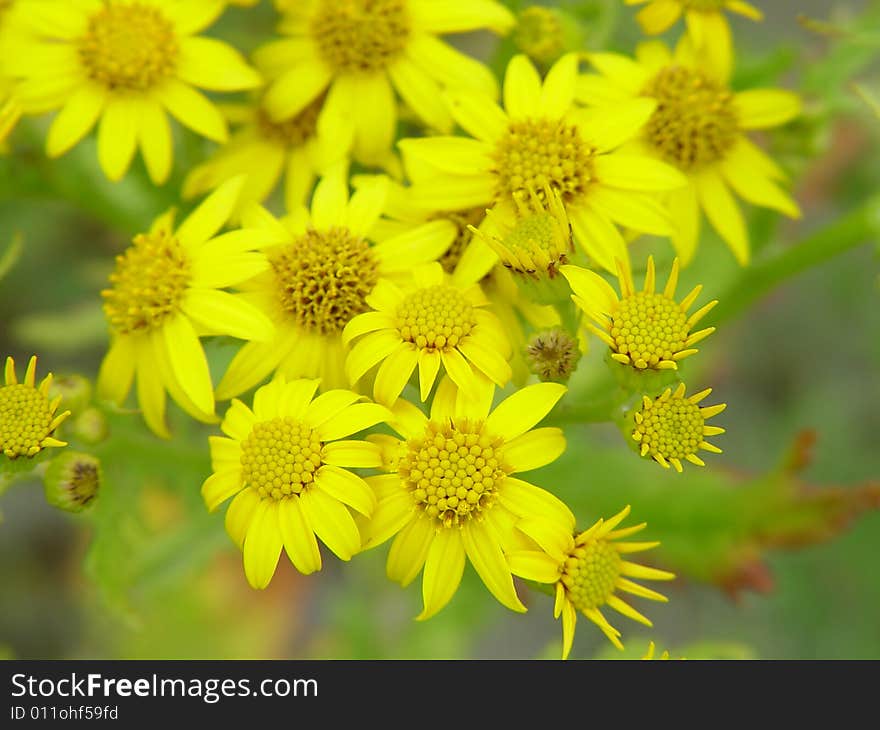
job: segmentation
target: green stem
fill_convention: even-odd
[[[729,289],[719,297],[720,302],[707,319],[711,325],[717,325],[738,315],[786,280],[849,250],[857,247],[880,235],[880,198],[874,198],[858,208],[808,237],[799,243],[770,258],[757,262],[745,269]]]

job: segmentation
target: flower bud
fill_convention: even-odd
[[[44,478],[45,496],[48,503],[65,511],[75,513],[83,511],[93,503],[98,494],[102,477],[100,463],[96,457],[82,452],[65,451],[49,463]]]

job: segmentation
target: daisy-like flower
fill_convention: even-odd
[[[513,15],[494,0],[304,0],[286,4],[280,31],[286,38],[268,43],[255,53],[255,62],[271,80],[265,103],[274,121],[282,121],[297,114],[326,91],[327,95],[318,125],[334,140],[351,140],[356,158],[367,164],[382,163],[390,154],[398,117],[396,92],[420,119],[431,128],[449,133],[453,122],[439,92],[446,86],[463,86],[497,94],[497,85],[489,69],[438,39],[438,35],[488,28],[503,33],[514,25]]]
[[[563,632],[562,658],[566,659],[571,651],[578,613],[582,614],[596,625],[617,648],[623,649],[619,631],[610,624],[600,609],[606,605],[625,616],[650,627],[651,621],[617,595],[621,592],[665,603],[666,597],[631,580],[635,578],[653,580],[673,580],[674,574],[624,560],[623,555],[657,547],[658,542],[631,542],[619,541],[644,529],[646,522],[627,528],[615,529],[630,513],[629,505],[609,520],[600,519],[589,529],[548,550],[546,545],[541,545],[545,552],[530,550],[511,551],[507,557],[511,572],[523,578],[546,584],[555,584],[554,618],[562,616]]]
[[[269,261],[268,270],[240,284],[242,295],[276,324],[276,335],[270,341],[246,343],[232,360],[217,390],[217,398],[226,399],[253,387],[275,370],[288,378],[318,376],[325,388],[349,386],[345,373],[346,348],[341,333],[352,319],[370,308],[366,299],[381,277],[399,276],[416,265],[435,260],[449,245],[456,232],[450,222],[438,221],[414,225],[389,237],[376,239],[371,232],[381,215],[386,195],[386,180],[377,176],[350,197],[344,169],[337,168],[322,179],[315,190],[310,211],[301,205],[280,222],[260,207],[244,212],[243,221],[272,237],[272,245],[264,249]]]
[[[210,437],[213,473],[202,485],[202,495],[209,510],[213,511],[232,496],[224,521],[229,535],[243,552],[244,571],[251,586],[263,590],[272,579],[283,547],[298,571],[307,574],[320,570],[323,564],[316,536],[341,559],[347,561],[362,548],[359,531],[349,507],[361,515],[372,515],[377,498],[364,480],[348,469],[381,466],[380,449],[374,444],[347,437],[386,420],[391,414],[382,406],[364,401],[358,394],[344,390],[329,390],[314,398],[319,381],[299,379],[288,382],[280,377],[255,391],[253,410],[237,399],[233,401],[220,427],[227,437]]]
[[[513,375],[509,365],[510,345],[498,319],[487,308],[490,304],[478,284],[445,273],[437,262],[414,269],[411,286],[401,288],[389,280],[381,280],[365,300],[372,310],[354,318],[343,331],[343,340],[347,343],[359,338],[346,359],[346,371],[351,382],[355,383],[374,366],[380,363],[374,385],[374,399],[390,406],[397,399],[413,372],[418,368],[421,400],[426,400],[442,367],[456,385],[472,395],[480,389],[483,376],[502,387]]]
[[[673,390],[668,387],[660,396],[653,398],[643,395],[640,407],[627,415],[631,420],[631,437],[638,446],[641,456],[651,458],[665,468],[673,467],[677,472],[682,473],[682,459],[698,466],[705,466],[705,462],[696,454],[700,450],[721,454],[721,449],[706,441],[707,437],[723,434],[725,429],[705,424],[708,419],[724,411],[726,404],[703,407],[697,405],[712,392],[711,387],[689,397],[685,396],[686,385],[682,382]]]
[[[733,51],[731,31],[724,13],[729,11],[759,22],[763,17],[762,12],[744,0],[625,0],[628,5],[648,4],[638,12],[637,18],[644,32],[649,35],[657,35],[665,32],[684,15],[690,37],[695,46],[711,54],[716,65],[729,70],[732,63]]]
[[[336,146],[336,140],[319,140],[316,127],[322,99],[318,99],[288,121],[277,123],[271,120],[262,103],[258,101],[250,105],[225,105],[224,111],[228,120],[239,128],[224,146],[218,149],[209,159],[193,168],[183,184],[183,197],[190,198],[204,194],[231,178],[243,174],[247,175],[239,206],[242,210],[252,203],[262,203],[273,193],[282,177],[284,178],[283,194],[286,210],[294,210],[305,202],[318,176],[334,162],[339,155],[339,150],[330,150],[330,144]]]
[[[669,193],[668,202],[678,225],[672,240],[684,266],[693,258],[699,238],[701,210],[741,264],[749,262],[750,250],[747,227],[732,191],[750,203],[774,209],[794,218],[800,215],[798,206],[778,185],[786,178],[782,170],[748,138],[748,131],[780,126],[798,115],[802,104],[796,94],[782,89],[754,89],[736,93],[728,87],[728,73],[704,55],[696,53],[685,38],[672,54],[664,43],[656,41],[639,45],[635,60],[616,54],[590,54],[590,59],[601,74],[582,75],[579,81],[578,97],[582,102],[612,108],[635,99],[656,100],[657,107],[637,141],[628,146],[631,151],[656,157],[678,168],[688,178],[688,185]]]
[[[267,257],[253,250],[271,240],[260,230],[237,230],[216,236],[235,208],[244,181],[239,177],[222,185],[175,229],[172,212],[158,218],[149,232],[135,237],[132,246],[117,257],[115,270],[110,277],[110,288],[102,292],[105,314],[111,330],[111,345],[98,374],[98,393],[105,399],[122,405],[136,377],[138,400],[147,424],[159,436],[169,437],[165,419],[166,392],[192,417],[207,422],[214,421],[214,392],[206,357],[199,339],[203,335],[227,335],[245,340],[270,340],[273,335],[273,323],[255,306],[223,290],[268,269]]]
[[[7,61],[9,73],[22,80],[16,89],[24,112],[36,114],[59,109],[47,137],[47,155],[57,157],[71,149],[98,124],[98,160],[108,178],[115,181],[124,177],[139,146],[151,179],[158,185],[166,181],[172,168],[173,144],[167,112],[197,133],[221,143],[227,140],[227,124],[217,107],[195,88],[225,92],[256,88],[263,81],[234,48],[218,40],[194,35],[214,22],[224,6],[213,0],[76,0],[45,0],[28,4],[27,25],[32,34],[14,42],[15,51]]]
[[[60,395],[50,400],[49,392],[52,382],[51,372],[36,386],[36,356],[31,356],[22,382],[18,381],[13,357],[7,357],[4,372],[4,384],[0,389],[0,450],[7,460],[24,462],[37,456],[43,449],[67,446],[65,442],[54,437],[55,430],[70,415],[70,411],[57,412],[62,399]]]
[[[662,292],[656,291],[656,276],[653,258],[649,256],[643,291],[636,291],[630,270],[618,261],[619,296],[603,277],[589,270],[575,266],[564,266],[561,271],[571,285],[573,301],[597,323],[586,323],[587,328],[609,346],[613,360],[637,369],[677,369],[678,362],[698,351],[693,346],[715,331],[714,326],[694,331],[695,326],[718,302],[714,299],[690,315],[688,311],[702,291],[702,286],[697,286],[679,303],[675,298],[679,272],[678,259],[674,259],[666,285]]]
[[[596,263],[612,271],[616,259],[629,262],[627,246],[617,224],[642,232],[668,236],[674,231],[671,217],[654,199],[654,194],[686,185],[683,176],[671,166],[650,157],[618,153],[618,147],[636,136],[657,107],[653,99],[637,98],[609,109],[577,110],[573,105],[578,66],[578,54],[566,54],[551,68],[543,84],[533,64],[522,54],[511,59],[504,82],[504,111],[489,98],[465,90],[449,96],[453,117],[474,139],[442,136],[402,140],[399,144],[405,158],[418,158],[440,171],[430,179],[414,181],[412,197],[420,206],[444,211],[491,205],[504,217],[513,217],[513,198],[528,199],[531,191],[542,197],[547,186],[561,196],[578,243]]]
[[[440,611],[455,594],[468,559],[490,592],[506,607],[519,612],[526,611],[516,594],[504,551],[523,544],[518,532],[541,544],[562,544],[572,533],[575,519],[568,508],[551,493],[512,476],[553,462],[565,450],[565,439],[560,428],[534,428],[566,392],[565,386],[548,383],[531,385],[511,395],[490,412],[494,386],[487,387],[478,399],[467,398],[446,378],[435,394],[429,419],[414,405],[402,400],[396,403],[391,424],[405,440],[388,437],[372,437],[383,445],[387,474],[365,479],[376,492],[377,506],[371,519],[362,526],[364,549],[377,546],[394,536],[387,562],[387,577],[406,587],[424,569],[422,582],[423,610],[417,618],[426,619]]]
[[[472,233],[480,236],[497,255],[502,265],[514,273],[535,280],[554,279],[573,251],[571,228],[559,193],[547,186],[542,199],[533,190],[529,190],[529,198],[514,198],[517,211],[515,219],[509,222],[500,219],[495,223],[501,234],[488,233],[471,226]],[[491,219],[495,217],[490,209],[488,213]]]

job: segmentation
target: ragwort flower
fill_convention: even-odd
[[[453,122],[439,92],[450,85],[477,88],[495,96],[497,85],[489,69],[450,46],[436,36],[487,28],[504,33],[516,22],[509,11],[494,0],[305,0],[283,5],[285,15],[279,27],[286,38],[270,42],[256,51],[255,61],[271,80],[266,99],[267,108],[275,122],[293,117],[326,91],[327,95],[318,125],[336,140],[351,140],[355,157],[366,164],[380,164],[390,155],[398,116],[396,93],[430,128],[450,132]]]
[[[132,246],[117,257],[109,288],[102,292],[105,314],[111,330],[111,345],[98,374],[98,393],[104,398],[121,405],[136,378],[138,400],[148,426],[158,435],[169,436],[165,420],[166,391],[191,417],[208,422],[214,421],[214,392],[208,365],[199,337],[203,335],[227,335],[245,340],[271,340],[274,325],[257,307],[223,290],[268,269],[267,257],[253,250],[267,242],[267,233],[257,230],[238,230],[216,235],[235,209],[243,180],[237,177],[218,188],[175,230],[172,212],[159,218],[148,233],[136,235]]]
[[[377,401],[390,405],[397,399],[415,369],[418,368],[421,400],[425,401],[430,393],[441,367],[459,387],[472,394],[480,389],[483,376],[502,387],[513,375],[509,365],[510,345],[498,319],[487,309],[489,302],[478,285],[445,273],[436,261],[413,270],[413,285],[400,288],[389,280],[381,280],[365,300],[372,310],[355,317],[343,330],[343,341],[348,342],[358,338],[347,358],[346,368],[350,382],[355,383],[370,369],[381,362],[374,384],[374,396]]]
[[[275,370],[288,378],[318,376],[325,388],[349,386],[345,373],[346,347],[341,333],[353,318],[369,310],[368,296],[381,277],[400,276],[416,265],[435,260],[448,246],[455,234],[453,224],[440,220],[411,226],[377,242],[371,232],[381,215],[386,195],[385,179],[375,177],[350,197],[344,172],[337,169],[321,180],[313,196],[310,211],[301,205],[279,222],[265,210],[257,208],[245,212],[244,221],[271,236],[273,243],[264,249],[270,263],[267,270],[241,284],[242,295],[276,324],[276,335],[269,341],[248,343],[235,355],[218,387],[217,398],[226,399],[253,387]]]
[[[637,18],[644,32],[649,35],[657,35],[665,32],[684,14],[690,38],[695,46],[712,55],[714,63],[721,68],[730,68],[733,55],[733,47],[731,31],[723,11],[729,11],[756,21],[762,20],[763,16],[762,12],[744,0],[625,0],[628,5],[649,4],[638,12]]]
[[[488,589],[504,606],[519,612],[526,611],[516,594],[504,551],[521,544],[517,530],[541,544],[557,544],[571,535],[575,520],[569,509],[551,493],[512,476],[553,462],[565,450],[565,439],[560,428],[534,428],[565,393],[565,386],[549,383],[531,385],[511,395],[490,412],[494,387],[490,385],[477,400],[462,395],[448,378],[439,385],[428,417],[407,401],[397,401],[391,424],[404,438],[372,437],[384,447],[387,474],[365,479],[376,493],[377,505],[371,519],[362,526],[364,549],[377,546],[394,536],[387,562],[387,577],[406,587],[424,569],[422,581],[423,610],[418,618],[424,620],[439,612],[455,594],[468,559]]]
[[[649,257],[643,290],[637,292],[630,271],[618,261],[618,281],[621,292],[620,297],[603,278],[594,272],[577,266],[564,266],[562,271],[573,291],[572,300],[600,326],[587,322],[587,328],[609,346],[613,360],[640,370],[651,369],[677,369],[677,362],[698,352],[693,346],[715,331],[714,326],[694,331],[694,326],[718,303],[715,299],[689,315],[688,311],[702,290],[702,286],[697,286],[679,303],[675,299],[679,270],[678,259],[674,260],[668,280],[662,292],[656,292],[656,276],[653,257]]]
[[[70,415],[70,411],[57,412],[62,399],[60,395],[50,400],[49,392],[52,381],[51,372],[36,386],[36,356],[31,356],[23,380],[18,382],[13,357],[7,357],[4,372],[4,385],[0,386],[0,450],[6,459],[27,461],[48,448],[67,446],[66,442],[55,438],[55,430]]]
[[[98,123],[98,160],[110,180],[120,180],[129,168],[136,150],[139,146],[152,181],[159,185],[167,179],[172,168],[173,144],[167,112],[200,135],[222,143],[227,137],[227,123],[215,105],[193,87],[216,91],[236,91],[254,88],[263,83],[259,74],[247,65],[240,53],[222,41],[194,35],[215,21],[224,4],[208,0],[180,2],[173,0],[47,0],[28,4],[27,25],[32,35],[13,42],[7,50],[8,73],[21,80],[16,91],[25,113],[37,114],[59,109],[47,137],[47,155],[57,157],[71,149]]]
[[[415,158],[434,167],[438,172],[429,179],[413,181],[412,199],[425,209],[452,210],[491,206],[507,219],[514,215],[513,198],[528,199],[532,192],[543,198],[545,186],[560,195],[578,243],[595,262],[613,271],[616,259],[629,262],[627,245],[618,225],[642,232],[668,236],[674,231],[671,216],[654,200],[654,194],[684,186],[685,178],[671,166],[645,155],[623,154],[617,148],[637,136],[656,108],[655,101],[640,97],[607,109],[589,111],[573,107],[578,61],[577,54],[566,54],[550,69],[543,84],[533,64],[522,54],[509,62],[504,83],[504,111],[488,97],[465,91],[449,95],[452,111],[457,123],[474,138],[436,136],[428,138],[402,140],[399,144],[405,159]]]
[[[562,658],[566,659],[571,651],[578,612],[597,625],[616,648],[623,649],[619,631],[608,622],[601,609],[606,606],[646,626],[652,626],[651,621],[621,598],[617,593],[621,592],[665,603],[666,597],[629,579],[634,578],[653,580],[673,580],[674,574],[627,561],[621,556],[657,547],[658,542],[617,542],[644,529],[647,523],[615,530],[631,511],[628,506],[609,520],[600,519],[588,530],[555,545],[542,544],[543,552],[532,550],[513,551],[507,556],[511,571],[516,575],[533,581],[555,585],[554,618],[562,616],[563,630]]]
[[[209,510],[214,511],[227,499],[234,497],[227,510],[225,522],[228,533],[243,553],[245,575],[253,588],[264,589],[272,579],[283,547],[295,568],[306,575],[321,569],[322,561],[316,536],[342,560],[348,560],[361,549],[361,535],[348,507],[365,516],[371,515],[377,502],[373,492],[361,478],[348,469],[381,466],[380,449],[374,444],[347,437],[386,420],[391,415],[384,407],[363,401],[360,395],[347,390],[330,390],[314,397],[319,381],[302,379],[287,382],[280,377],[255,391],[253,409],[234,399],[220,427],[227,437],[210,436],[213,474],[202,485],[202,495]]]
[[[721,449],[706,441],[707,437],[725,433],[725,428],[707,425],[706,420],[724,411],[726,404],[699,408],[699,403],[711,393],[713,389],[706,389],[689,397],[685,397],[685,383],[680,383],[675,390],[668,388],[657,398],[643,396],[640,408],[631,412],[632,422],[631,438],[638,444],[641,456],[651,458],[665,468],[673,467],[679,473],[683,471],[681,461],[685,460],[698,466],[705,466],[703,460],[696,455],[700,449],[714,453],[721,453]]]
[[[684,266],[693,258],[699,239],[701,210],[741,264],[749,263],[750,250],[747,226],[732,191],[750,203],[770,208],[794,218],[801,214],[796,203],[778,184],[786,179],[782,170],[748,138],[748,131],[780,126],[798,115],[802,104],[796,94],[782,89],[753,89],[735,93],[729,87],[729,74],[703,55],[694,52],[690,43],[681,41],[673,54],[659,41],[639,45],[636,60],[617,54],[590,54],[590,59],[601,75],[583,75],[579,81],[578,98],[585,103],[611,108],[636,99],[651,99],[658,105],[636,141],[628,146],[631,151],[660,159],[682,171],[689,184],[668,194],[668,203],[678,225],[672,240]]]

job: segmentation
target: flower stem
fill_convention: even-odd
[[[717,325],[738,315],[786,280],[834,257],[880,236],[880,198],[874,198],[793,246],[774,256],[758,262],[745,269],[728,290],[719,297],[720,303],[707,318],[712,325]]]

